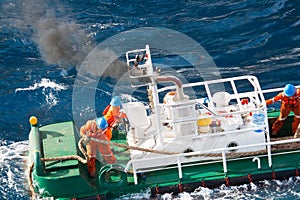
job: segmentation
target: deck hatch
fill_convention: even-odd
[[[50,125],[45,126],[41,128],[40,129],[41,134],[43,143],[44,153],[44,157],[47,158],[59,157],[64,156],[77,155],[75,138],[74,135],[74,127],[72,122],[65,122],[61,123]],[[49,161],[45,162],[45,167],[48,171],[49,170],[62,167],[66,168],[70,167],[75,166],[78,164],[78,160],[68,160],[66,161]]]

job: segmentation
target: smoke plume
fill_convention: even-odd
[[[58,65],[60,67],[66,68],[72,66],[78,67],[86,56],[94,46],[94,40],[85,32],[84,28],[77,24],[72,16],[73,14],[67,12],[59,1],[49,1],[43,0],[39,1],[31,0],[26,0],[24,1],[17,1],[13,4],[11,3],[3,4],[3,8],[10,13],[14,12],[16,16],[13,18],[20,18],[23,23],[12,23],[20,29],[31,29],[33,41],[36,43],[43,58],[48,64]]]
[[[47,63],[52,64],[57,64],[61,67],[69,67],[70,65],[77,66],[82,62],[86,55],[92,48],[91,42],[86,33],[77,25],[73,22],[68,23],[59,21],[54,18],[42,18],[38,20],[37,27],[37,31],[34,39],[38,45],[41,53]]]

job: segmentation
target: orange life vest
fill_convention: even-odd
[[[118,106],[111,106],[107,109],[104,110],[107,110],[105,115],[104,116],[104,117],[107,121],[109,126],[112,127],[115,123],[119,123],[120,118],[125,118],[128,116],[125,113],[121,112],[120,111],[120,107]]]
[[[107,121],[109,127],[112,127],[115,122],[115,120],[113,116],[109,113],[109,111],[111,107],[110,103],[104,110],[102,113],[105,118]]]
[[[285,105],[292,106],[298,105],[300,102],[300,89],[297,89],[294,95],[290,97],[288,97],[282,92],[280,93],[272,99],[266,101],[267,105],[268,105],[277,101],[280,101],[281,100]]]
[[[106,115],[108,111],[111,106],[110,104],[103,110],[102,115],[105,116]]]

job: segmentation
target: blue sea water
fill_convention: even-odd
[[[21,1],[1,0],[0,5],[0,136],[0,199],[30,199],[26,177],[27,173],[26,152],[28,148],[29,125],[28,120],[31,115],[38,116],[40,125],[73,119],[72,101],[74,85],[78,71],[83,60],[95,46],[113,36],[123,32],[145,27],[165,28],[182,33],[199,43],[213,59],[222,77],[227,77],[252,74],[258,77],[263,89],[275,87],[281,87],[288,82],[300,86],[300,2],[293,0],[200,0],[173,0],[163,1],[153,0],[143,1],[105,0],[77,1],[71,0],[65,1],[27,0]],[[162,195],[159,199],[300,199],[300,189],[299,178],[292,178],[285,181],[264,181],[260,183],[230,187],[223,186],[212,190],[205,188],[201,188],[191,193],[182,193],[176,196],[170,194]],[[100,80],[101,87],[97,92],[98,109],[102,110],[112,97],[113,80],[109,76]],[[120,199],[149,199],[149,192],[144,191],[138,194],[124,196]],[[184,70],[186,76],[197,79],[192,71]],[[91,110],[87,109],[80,111],[82,115]],[[174,62],[175,66],[180,68],[180,63]],[[159,61],[166,61],[163,57]]]

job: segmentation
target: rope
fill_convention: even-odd
[[[34,163],[32,163],[29,167],[28,171],[28,175],[27,178],[29,183],[30,195],[33,200],[35,198],[33,198],[35,193],[33,185],[32,177],[32,173],[34,165]]]
[[[88,158],[88,154],[87,153],[83,147],[82,144],[84,140],[83,139],[82,137],[78,142],[78,147],[80,151],[81,151],[85,158],[84,162],[82,162],[83,164],[87,163]]]
[[[90,138],[90,140],[104,144],[111,145],[127,149],[142,151],[152,153],[171,155],[181,154],[183,152],[174,152],[159,150],[150,149],[134,146],[126,145],[104,140],[102,140],[94,138]],[[271,151],[275,152],[278,151],[295,149],[300,147],[300,142],[295,142],[297,143],[287,144],[282,144],[272,145],[272,147]],[[267,153],[267,150],[259,150],[261,151],[245,152],[238,152],[240,153],[233,152],[227,153],[227,157],[237,157],[250,156],[262,154]],[[198,154],[192,156],[213,157],[220,157],[223,155],[220,153],[208,153],[204,154]],[[272,141],[282,140],[283,138],[275,138],[277,139],[272,139]],[[294,138],[292,137],[286,137],[285,139]]]
[[[147,152],[160,154],[171,155],[181,154],[183,152],[172,152],[168,151],[156,150],[144,148],[122,144],[112,142],[104,140],[102,140],[94,138],[90,138],[90,140],[104,144],[111,145],[127,149],[142,151]],[[252,155],[261,154],[267,152],[266,150],[262,150],[260,151],[244,153],[228,153],[228,157],[239,157],[247,155]],[[219,157],[223,155],[220,153],[207,153],[205,154],[197,154],[192,156],[196,156],[213,157]]]
[[[87,162],[87,154],[83,147],[82,148],[82,144],[83,138],[81,138],[78,143],[78,146],[80,150],[83,154],[85,157],[85,159],[84,159],[81,157],[77,155],[62,156],[58,157],[45,158],[41,158],[42,161],[58,161],[73,160],[77,160],[84,164],[88,163]]]
[[[90,140],[104,144],[111,145],[127,149],[136,150],[141,151],[154,153],[161,154],[171,155],[180,154],[177,152],[162,151],[150,149],[134,146],[127,145],[123,144],[116,143],[104,140],[102,140],[95,138],[90,138]]]
[[[73,160],[77,160],[83,163],[84,164],[86,164],[87,163],[85,159],[84,159],[79,156],[75,155],[71,155],[69,156],[62,156],[58,157],[46,158],[41,158],[42,161],[60,161]]]

